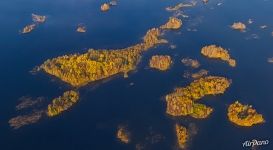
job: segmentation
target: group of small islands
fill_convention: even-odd
[[[29,33],[36,28],[38,24],[44,23],[46,20],[46,16],[37,15],[32,13],[33,23],[25,26],[22,31],[19,31],[24,34]],[[175,16],[179,16],[181,15],[185,17],[185,15],[181,14],[181,11],[179,11],[183,8],[189,7],[193,7],[195,6],[197,2],[195,1],[193,1],[189,3],[180,3],[174,6],[167,7],[166,10],[172,12],[177,12],[178,14],[173,15]],[[106,12],[109,11],[112,6],[116,6],[117,4],[117,0],[112,0],[112,1],[104,3],[101,5],[100,9],[102,12]],[[231,26],[232,29],[241,31],[245,31],[246,27],[246,26],[244,23],[240,22],[234,22]],[[85,25],[81,24],[79,24],[76,30],[76,31],[80,33],[84,33],[87,31],[87,27]],[[248,24],[252,24],[254,20],[250,19],[248,20]],[[263,25],[259,27],[262,29],[263,29],[267,27],[266,25]],[[205,4],[208,3],[208,0],[202,0]],[[173,27],[175,28],[179,28],[179,25],[171,24],[178,27]],[[272,34],[273,37],[273,31],[271,34]],[[173,19],[175,19],[174,17]]]
[[[153,28],[147,31],[141,42],[123,49],[89,49],[86,53],[80,54],[73,54],[61,56],[47,60],[37,67],[36,71],[41,71],[57,78],[70,85],[73,89],[63,93],[63,95],[53,99],[51,104],[48,104],[47,109],[36,111],[29,115],[23,115],[15,117],[9,120],[10,127],[17,129],[25,125],[37,122],[45,113],[49,117],[53,117],[59,115],[70,108],[80,100],[80,94],[77,89],[93,82],[102,80],[118,74],[123,74],[126,79],[129,73],[135,70],[141,59],[143,53],[152,48],[160,44],[165,44],[169,42],[162,38],[165,30],[177,30],[181,28],[183,24],[181,19],[174,17],[170,17],[167,23],[157,28]],[[184,87],[175,88],[174,91],[165,96],[166,106],[166,114],[175,117],[184,117],[189,116],[198,119],[206,119],[213,112],[213,108],[201,103],[201,99],[207,96],[211,96],[223,94],[231,85],[231,80],[224,77],[216,76],[208,76],[208,70],[202,69],[193,74],[185,73],[184,77],[195,79],[190,84]],[[265,121],[262,114],[257,113],[251,105],[244,105],[237,101],[229,105],[227,112],[227,117],[229,121],[238,126],[250,127],[254,125],[264,123]],[[236,67],[236,60],[231,57],[227,49],[214,45],[209,45],[201,48],[201,54],[208,58],[221,60],[227,63],[232,67]],[[149,64],[150,68],[156,69],[162,71],[167,71],[173,65],[173,60],[171,56],[167,55],[155,55],[150,58]],[[185,149],[190,135],[188,129],[180,124],[176,123],[174,127],[177,141],[179,148]],[[117,140],[125,144],[130,143],[132,135],[125,126],[119,126],[116,133]],[[28,33],[35,29],[37,25],[46,22],[46,16],[41,16],[32,14],[33,23],[25,27],[21,33]],[[197,60],[189,58],[183,58],[181,61],[184,65],[196,69],[200,67],[200,64]],[[167,11],[176,11],[185,7],[193,7],[197,3],[188,3],[190,4],[179,3],[178,5],[166,8]],[[105,12],[109,11],[111,7],[117,5],[117,0],[112,1],[101,5],[101,11]],[[230,27],[236,30],[245,31],[246,25],[240,22],[236,22]],[[35,105],[36,101],[27,101],[18,106],[18,110],[27,106]],[[79,24],[76,31],[82,33],[86,32],[86,28],[83,24]],[[209,0],[203,0],[205,4]]]
[[[45,22],[46,20],[46,16],[42,16],[34,14],[32,14],[32,21],[34,21],[30,24],[24,27],[22,31],[20,32],[23,34],[29,33],[33,30],[40,24]]]

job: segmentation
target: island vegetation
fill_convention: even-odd
[[[108,11],[110,8],[110,4],[106,3],[105,3],[101,5],[101,11],[104,12]]]
[[[9,120],[9,124],[12,128],[17,129],[18,129],[26,125],[32,124],[37,122],[41,119],[42,115],[45,112],[43,111],[34,111],[33,113],[26,115],[21,115],[13,118]]]
[[[170,56],[168,55],[154,55],[150,60],[149,65],[152,69],[153,68],[163,71],[165,71],[169,69],[172,63],[172,60]]]
[[[210,95],[212,95],[223,94],[230,85],[231,81],[223,77],[211,76],[207,76],[209,77],[204,77],[194,81],[189,85],[185,87],[180,88],[176,88],[175,91],[169,94],[165,97],[167,104],[166,113],[173,116],[191,116],[195,118],[206,118],[210,115],[213,110],[212,108],[205,106],[207,105],[197,103],[196,101],[199,100],[205,96]]]
[[[80,33],[85,33],[87,29],[86,28],[84,25],[80,24],[80,26],[79,24],[76,31]]]
[[[186,66],[188,66],[194,68],[199,68],[200,66],[200,62],[199,64],[198,60],[196,60],[189,58],[184,58],[180,61]]]
[[[65,92],[63,92],[65,93],[61,96],[57,98],[53,99],[52,104],[49,104],[48,107],[47,114],[50,118],[51,117],[58,115],[64,111],[65,111],[74,105],[79,99],[79,93],[75,91],[71,91],[73,90]]]
[[[37,24],[32,24],[25,26],[21,32],[23,34],[29,33],[35,29],[36,25]]]
[[[112,1],[105,3],[104,2],[101,6],[101,10],[102,12],[106,12],[110,10],[111,6],[116,6],[117,4],[117,0],[112,0]]]
[[[176,123],[175,128],[176,133],[177,141],[179,148],[184,149],[186,148],[186,145],[189,138],[189,134],[186,128],[187,127],[182,126],[178,124],[177,125]]]
[[[235,67],[236,65],[236,61],[230,57],[230,55],[227,50],[219,46],[213,45],[208,45],[210,46],[206,46],[201,49],[201,53],[205,56],[209,58],[218,59],[220,59],[229,63],[230,66]]]
[[[236,124],[236,125],[249,127],[254,125],[257,124],[264,123],[265,121],[262,115],[257,113],[255,109],[250,105],[244,105],[242,104],[238,101],[236,101],[236,102],[230,105],[228,109],[228,117],[230,121]]]
[[[123,143],[128,144],[130,141],[130,134],[128,130],[124,127],[123,126],[119,126],[117,132],[116,136],[119,141]]]
[[[234,25],[231,26],[232,29],[237,30],[244,31],[246,29],[246,25],[244,23],[240,22],[236,22],[232,24]]]
[[[96,81],[107,78],[111,76],[123,73],[126,78],[129,72],[135,70],[137,65],[141,58],[141,54],[149,49],[161,44],[167,43],[167,41],[161,38],[162,29],[158,28],[154,28],[149,30],[148,30],[141,43],[122,49],[117,49],[115,50],[111,49],[107,50],[105,49],[101,49],[97,50],[91,49],[87,52],[83,54],[78,54],[66,55],[51,59],[49,59],[42,64],[42,65],[38,67],[37,71],[43,71],[58,78],[67,83],[75,87],[80,87],[85,85],[91,82]]]
[[[171,29],[175,30],[181,28],[182,24],[182,20],[175,17],[170,17],[168,22],[160,27],[162,29]]]
[[[45,22],[46,20],[46,16],[36,15],[37,14],[32,14],[32,19],[33,23],[30,24],[25,26],[22,31],[19,31],[23,34],[24,34],[32,32],[38,25]]]

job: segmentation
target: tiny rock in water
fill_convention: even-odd
[[[244,23],[240,22],[236,22],[232,24],[234,25],[230,26],[235,30],[237,30],[244,31],[246,29],[246,25]]]

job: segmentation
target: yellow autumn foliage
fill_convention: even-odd
[[[23,34],[29,33],[35,29],[36,25],[37,24],[32,24],[25,26],[21,32]]]
[[[187,140],[188,142],[189,134],[186,128],[180,125],[176,124],[175,127],[176,135],[179,148],[184,149],[186,146]]]
[[[101,5],[101,11],[105,12],[109,10],[110,8],[110,4],[106,3],[105,3]]]
[[[238,30],[242,31],[246,29],[246,25],[244,23],[240,22],[237,22],[233,23],[234,24],[230,27],[233,28],[234,30]]]
[[[201,49],[201,53],[205,56],[209,58],[220,59],[229,63],[230,66],[235,67],[236,65],[236,61],[230,57],[230,56],[227,50],[219,46],[213,45],[208,45],[210,46],[206,46]]]
[[[262,115],[257,113],[255,109],[248,105],[244,105],[237,101],[236,102],[230,105],[228,109],[228,117],[230,121],[240,126],[246,126],[248,127],[265,122],[264,119]]]
[[[64,111],[68,109],[74,105],[79,99],[79,93],[75,91],[71,91],[73,90],[65,92],[63,92],[65,93],[61,96],[57,98],[53,99],[52,104],[49,104],[48,107],[47,115],[51,117],[58,115]]]
[[[122,126],[121,126],[117,128],[119,129],[118,130],[116,135],[117,139],[121,141],[123,143],[128,144],[130,141],[130,135],[126,128]]]
[[[85,85],[91,82],[107,78],[120,73],[124,73],[127,77],[127,73],[135,69],[141,57],[141,53],[159,44],[166,43],[168,42],[164,39],[160,39],[161,34],[161,30],[158,28],[153,28],[148,31],[144,37],[142,43],[137,44],[133,46],[122,49],[110,50],[102,49],[97,50],[91,49],[86,53],[82,54],[78,54],[66,55],[51,59],[45,61],[39,68],[38,66],[38,71],[41,70],[60,79],[65,82],[75,87],[80,87]]]
[[[152,69],[153,68],[163,71],[165,71],[169,69],[172,63],[172,60],[170,56],[166,55],[154,55],[150,60],[149,65]]]
[[[225,90],[230,86],[230,81],[227,79],[223,77],[211,76],[207,76],[209,77],[204,77],[194,81],[189,85],[185,87],[180,88],[176,88],[174,92],[167,95],[166,98],[167,106],[166,113],[173,116],[185,116],[189,115],[195,118],[205,118],[209,116],[209,115],[213,110],[212,108],[208,107],[205,105],[196,103],[197,100],[199,100],[205,96],[210,95],[224,94]]]

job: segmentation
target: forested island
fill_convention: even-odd
[[[170,17],[168,22],[160,27],[162,29],[171,29],[175,30],[180,28],[182,25],[182,20],[175,17]]]
[[[228,117],[230,121],[236,124],[236,125],[249,127],[254,125],[257,124],[264,123],[265,121],[262,115],[257,113],[255,109],[250,105],[244,105],[242,104],[238,101],[236,101],[236,102],[230,105],[228,109]]]
[[[186,144],[188,140],[189,136],[189,134],[186,128],[178,124],[176,124],[175,127],[176,135],[179,148],[184,149],[186,148]]]
[[[233,59],[231,57],[227,50],[219,46],[213,45],[208,45],[210,46],[206,46],[201,49],[201,54],[202,54],[207,57],[210,58],[216,59],[220,59],[229,63],[230,66],[235,67],[236,65],[236,61]]]
[[[209,77],[204,77],[194,81],[189,85],[185,87],[180,88],[176,88],[175,91],[169,94],[165,97],[167,104],[166,113],[173,116],[187,116],[187,115],[191,116],[195,118],[207,118],[209,115],[213,110],[212,108],[206,106],[206,105],[195,102],[199,100],[203,97],[208,95],[212,95],[223,94],[230,85],[231,81],[226,78],[222,77],[212,76],[207,76]]]
[[[107,50],[105,49],[101,49],[97,50],[91,49],[87,52],[83,54],[78,54],[66,55],[51,59],[49,59],[42,64],[42,65],[38,67],[38,71],[41,70],[60,79],[74,87],[80,87],[85,85],[91,82],[99,80],[104,79],[117,74],[123,73],[127,78],[128,72],[135,70],[137,65],[141,58],[141,54],[149,49],[154,47],[159,44],[167,43],[167,41],[161,38],[161,34],[164,29],[160,28],[154,28],[149,30],[148,30],[141,43],[122,49],[111,49]],[[173,23],[172,18],[166,23],[169,27]]]
[[[58,115],[64,111],[68,109],[74,105],[79,99],[79,93],[75,91],[71,91],[73,90],[65,92],[63,92],[65,93],[61,96],[57,98],[53,99],[52,104],[49,104],[48,107],[47,114],[50,118],[51,117]]]
[[[169,69],[172,63],[172,60],[170,56],[166,55],[154,55],[150,60],[149,64],[150,68],[154,68],[162,71],[165,71]]]

